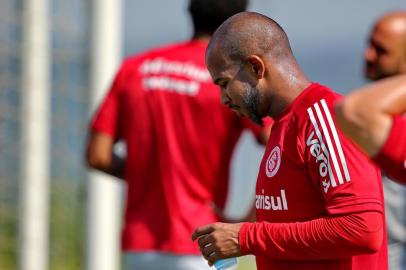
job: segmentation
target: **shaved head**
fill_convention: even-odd
[[[397,11],[389,13],[388,13],[379,19],[376,25],[378,26],[385,27],[390,31],[396,34],[403,36],[404,41],[406,42],[406,11]]]
[[[264,56],[271,53],[273,57],[285,57],[292,54],[288,38],[280,25],[270,18],[258,13],[250,12],[242,12],[231,17],[224,22],[215,32],[208,46],[208,54],[212,49],[219,50],[219,52],[225,56],[235,61],[242,61],[247,57],[252,54]]]
[[[276,117],[295,97],[297,93],[305,88],[309,82],[302,72],[293,55],[287,35],[279,24],[267,16],[252,12],[241,12],[229,18],[216,30],[211,39],[206,52],[206,63],[213,80],[221,89],[223,103],[241,115],[246,116],[255,122],[261,124],[263,117],[268,116]]]
[[[367,48],[365,53],[366,67],[366,77],[372,80],[376,80],[400,74],[406,74],[406,11],[395,11],[384,15],[375,23],[371,35],[369,47]]]
[[[398,37],[399,39],[399,46],[403,47],[404,55],[406,58],[406,11],[396,11],[394,12],[388,13],[379,19],[375,26],[375,28],[382,28],[393,35]]]

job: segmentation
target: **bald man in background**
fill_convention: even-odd
[[[284,270],[288,269],[303,270],[387,270],[387,251],[384,218],[382,186],[380,172],[360,150],[336,128],[331,113],[334,102],[341,97],[329,88],[309,80],[296,61],[291,49],[288,38],[281,26],[271,19],[258,13],[244,12],[236,15],[225,21],[215,32],[206,51],[206,63],[214,82],[220,87],[222,102],[236,112],[260,124],[265,116],[271,116],[275,121],[258,173],[255,201],[257,221],[236,224],[218,223],[198,227],[192,236],[199,244],[202,253],[211,265],[219,259],[250,254],[256,255],[257,270]]]
[[[385,80],[363,91],[354,93],[350,95],[337,105],[337,118],[342,130],[346,133],[372,158],[380,165],[386,174],[399,181],[406,181],[406,169],[404,164],[405,154],[401,147],[405,145],[406,135],[398,134],[405,122],[404,116],[395,114],[405,113],[399,107],[402,102],[402,87],[395,85],[405,79]],[[365,52],[365,76],[374,82],[398,75],[406,74],[406,10],[386,13],[376,22],[371,33],[369,45]],[[406,270],[406,186],[391,181],[387,176],[383,178],[389,247],[389,266],[391,270]],[[383,90],[387,91],[387,96],[382,96]]]
[[[388,13],[379,19],[374,26],[371,34],[369,47],[365,50],[365,57],[366,67],[365,74],[367,78],[374,81],[395,75],[406,74],[406,11],[398,11],[396,12]]]

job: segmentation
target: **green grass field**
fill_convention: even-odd
[[[239,262],[237,270],[256,270],[255,259],[253,256],[246,256],[239,258]]]

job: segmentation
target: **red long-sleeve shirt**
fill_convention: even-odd
[[[334,120],[330,112],[334,102],[339,96],[326,87],[313,83],[298,96],[280,116],[276,117],[265,153],[261,164],[257,182],[255,204],[258,223],[248,223],[243,225],[239,234],[241,249],[244,254],[252,254],[256,256],[258,270],[283,270],[287,269],[302,270],[325,270],[387,270],[387,261],[386,236],[383,215],[383,197],[380,171],[363,153],[336,129]]]
[[[352,260],[352,256],[357,255],[375,253],[381,248],[384,234],[383,215],[381,212],[365,212],[341,216],[321,218],[306,222],[288,223],[271,223],[267,222],[247,223],[242,226],[240,233],[240,242],[242,254],[254,254],[273,259],[273,265],[281,264],[285,268],[287,260],[301,260],[301,269],[314,269],[320,259],[323,269],[351,269],[356,262]],[[371,269],[376,263],[380,263],[381,258],[377,257],[377,261],[371,260],[365,261],[355,269]]]

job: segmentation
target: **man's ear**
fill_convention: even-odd
[[[253,76],[254,76],[258,79],[262,79],[265,75],[265,64],[264,62],[259,56],[255,55],[251,55],[249,56],[248,56],[247,60],[249,67],[250,71],[251,71]]]

